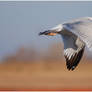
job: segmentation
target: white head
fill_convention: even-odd
[[[57,26],[52,28],[51,30],[57,30],[55,31],[60,32],[61,31],[63,27],[62,24],[61,24],[57,25]]]
[[[39,35],[48,35],[53,36],[60,33],[61,32],[63,28],[62,24],[61,24],[57,25],[57,26],[52,28],[49,30],[42,32],[39,33]]]

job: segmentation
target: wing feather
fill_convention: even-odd
[[[71,58],[69,58],[66,54],[64,55],[66,60],[66,65],[68,70],[74,70],[79,63],[83,55],[84,49],[84,47],[82,48],[77,52],[75,50],[71,56]],[[68,54],[68,51],[67,52]]]
[[[82,41],[86,43],[87,46],[91,51],[92,47],[92,18],[90,17],[85,17],[87,18],[83,18],[72,21],[68,23],[64,23],[63,25],[64,29],[65,29],[73,33],[79,37]]]
[[[79,62],[81,59],[82,58],[85,46],[84,42],[74,34],[68,31],[67,30],[67,35],[63,34],[62,35],[63,40],[64,44],[64,54],[66,61],[66,65],[68,70],[74,70],[79,63]],[[64,33],[66,33],[66,30],[64,30]]]

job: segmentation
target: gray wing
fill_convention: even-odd
[[[66,61],[66,65],[68,70],[74,70],[79,63],[83,55],[84,50],[85,46],[85,45],[77,36],[72,33],[68,32],[70,35],[62,35],[63,40],[64,44],[64,54]]]
[[[92,17],[84,17],[86,18],[77,19],[72,21],[68,23],[64,23],[63,25],[64,29],[65,29],[73,33],[79,37],[84,43],[85,41],[85,43],[89,49],[92,49]]]

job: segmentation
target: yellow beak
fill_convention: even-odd
[[[48,33],[47,35],[51,36],[55,36],[57,34],[55,33]]]

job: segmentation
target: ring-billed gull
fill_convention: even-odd
[[[57,34],[60,34],[63,40],[64,44],[64,54],[66,61],[66,65],[68,70],[74,70],[79,63],[81,58],[82,58],[85,47],[86,46],[90,49],[92,49],[92,17],[84,17],[82,18],[76,19],[69,22],[68,22],[61,24],[60,24],[53,28],[49,30],[42,32],[39,33],[39,35],[48,35],[53,36]]]

